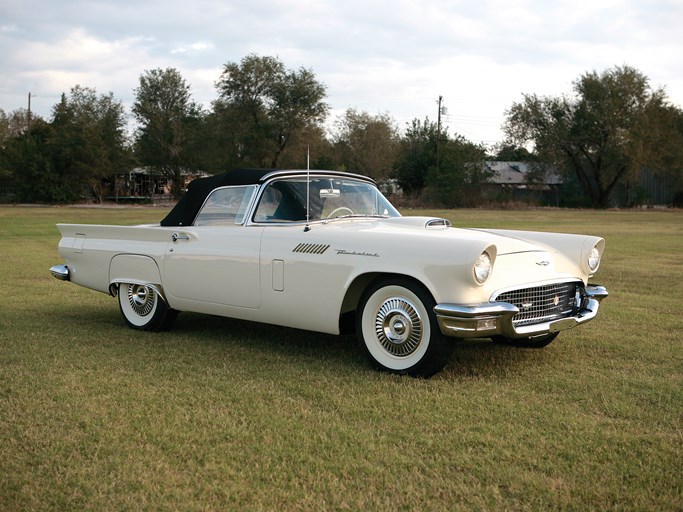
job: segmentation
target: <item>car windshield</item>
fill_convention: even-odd
[[[311,176],[308,184],[305,177],[291,178],[276,180],[269,184],[262,194],[253,219],[256,222],[298,222],[307,220],[307,191],[308,193],[308,220],[313,221],[346,217],[401,217],[398,212],[379,191],[374,185],[360,180]]]

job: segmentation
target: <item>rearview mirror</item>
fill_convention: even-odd
[[[332,188],[329,189],[321,189],[319,194],[321,199],[322,198],[336,198],[340,197],[341,193],[341,190]]]

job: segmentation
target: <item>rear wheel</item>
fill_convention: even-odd
[[[118,296],[120,309],[126,323],[134,329],[150,331],[160,331],[169,329],[177,315],[177,311],[170,308],[153,287],[145,285],[124,283],[119,285]]]
[[[433,310],[435,303],[430,293],[421,285],[408,279],[396,278],[377,281],[366,290],[361,298],[356,320],[356,328],[359,341],[366,354],[377,368],[394,373],[423,377],[429,377],[443,368],[451,355],[453,346],[441,333]]]
[[[553,341],[560,333],[556,332],[534,337],[515,339],[507,338],[499,336],[493,337],[492,340],[497,343],[513,347],[526,348],[533,348],[537,349],[545,347]]]

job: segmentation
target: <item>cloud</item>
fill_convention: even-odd
[[[179,46],[172,50],[171,49],[171,54],[181,54],[188,55],[197,54],[209,50],[213,50],[215,46],[211,43],[203,42],[198,42],[187,45],[183,45]]]
[[[460,0],[348,0],[344,2],[296,0],[252,0],[240,3],[211,0],[92,1],[5,0],[0,36],[0,69],[4,69],[0,90],[0,107],[8,111],[25,106],[28,92],[38,93],[33,107],[45,117],[62,94],[77,84],[113,94],[129,106],[140,75],[147,69],[175,67],[191,85],[195,100],[207,106],[216,96],[214,85],[225,63],[237,62],[250,53],[279,57],[288,68],[309,67],[328,88],[328,101],[335,113],[354,107],[373,113],[388,112],[402,126],[414,118],[435,117],[437,96],[442,95],[451,113],[443,120],[451,129],[475,140],[496,141],[505,110],[524,93],[555,95],[571,92],[571,83],[583,73],[628,63],[650,77],[653,86],[665,85],[674,103],[683,104],[683,79],[678,71],[683,44],[678,25],[683,16],[683,4],[674,0],[601,0],[560,0],[550,3],[539,0],[481,0],[473,3]]]

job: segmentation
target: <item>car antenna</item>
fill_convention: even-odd
[[[307,232],[311,229],[309,225],[310,215],[310,170],[310,145],[307,145],[307,177],[306,184],[307,182],[306,193],[306,225],[303,232]]]

